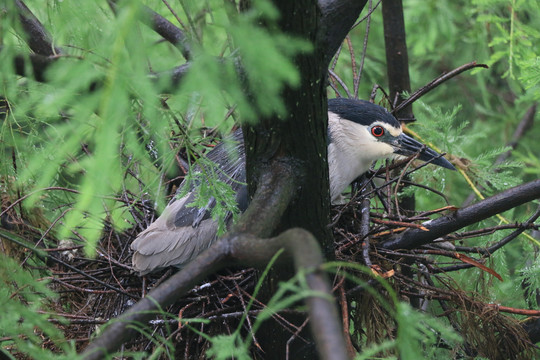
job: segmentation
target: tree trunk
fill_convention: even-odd
[[[297,88],[286,88],[282,97],[288,114],[285,118],[268,117],[259,119],[257,124],[245,126],[243,130],[246,144],[247,179],[250,194],[254,193],[263,174],[271,170],[273,162],[287,162],[292,164],[299,186],[294,200],[289,206],[279,226],[272,236],[292,227],[301,227],[312,233],[321,245],[327,257],[332,254],[332,234],[326,225],[329,223],[329,193],[326,136],[327,132],[327,103],[324,77],[326,72],[326,65],[324,55],[317,47],[317,31],[321,13],[315,1],[281,1],[275,3],[281,13],[280,26],[282,30],[294,36],[302,38],[315,45],[313,52],[300,55],[295,59],[301,78],[301,85]],[[257,337],[266,353],[266,358],[284,359],[287,342],[292,335],[278,323],[270,319],[261,329]],[[262,292],[262,301],[266,303],[275,292],[280,281],[287,280],[293,276],[293,267],[276,269],[270,272]],[[295,341],[289,345],[289,356],[295,359],[312,358],[316,352],[314,346],[306,353],[300,354],[303,343]],[[302,317],[288,317],[287,320],[299,326],[306,320]],[[305,326],[303,337],[310,337]],[[288,154],[295,154],[294,159]]]
[[[411,88],[408,65],[408,56],[402,0],[382,0],[382,11],[385,43],[385,47],[390,101],[394,106],[398,106],[404,99],[402,94],[406,92],[410,93]],[[407,216],[413,216],[415,208],[415,198],[414,193],[401,198],[399,206],[405,211]],[[409,105],[394,115],[399,119],[404,119],[411,120],[415,118],[412,109],[412,105]],[[408,177],[404,180],[411,180]]]
[[[292,165],[298,186],[296,196],[289,206],[278,227],[271,236],[293,227],[298,227],[308,230],[319,241],[327,259],[333,258],[333,236],[328,226],[330,201],[329,192],[327,154],[327,114],[326,75],[328,62],[364,6],[358,3],[352,5],[342,1],[322,2],[320,8],[316,1],[304,0],[300,1],[274,1],[281,14],[280,23],[281,30],[295,36],[306,40],[313,44],[313,51],[296,56],[295,62],[301,77],[300,87],[284,89],[283,97],[287,113],[286,118],[261,117],[255,125],[244,125],[243,130],[246,148],[247,180],[250,195],[254,193],[263,174],[273,168],[272,163],[279,162],[286,162]],[[316,359],[315,347],[297,339],[288,344],[292,334],[271,319],[260,331],[257,337],[266,353],[266,359],[283,359],[287,348],[291,359]],[[262,292],[262,301],[267,302],[275,292],[280,281],[290,279],[294,273],[292,267],[271,270]],[[339,14],[346,12],[350,25],[346,21],[341,23],[342,31],[326,24]],[[302,315],[285,319],[300,327],[305,320]],[[310,339],[310,335],[306,334],[308,327],[304,326],[305,331],[300,332],[301,338]],[[355,11],[345,12],[349,7],[357,10],[355,16]],[[329,15],[326,23],[324,23],[324,15]]]

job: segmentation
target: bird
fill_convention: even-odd
[[[455,171],[454,166],[437,152],[404,133],[400,123],[392,114],[383,107],[365,100],[342,98],[328,99],[328,163],[331,204],[343,204],[346,200],[342,193],[355,179],[367,172],[373,163],[378,159],[407,157],[417,154],[418,159]],[[199,208],[190,205],[195,199],[198,184],[184,181],[161,215],[131,243],[133,269],[142,275],[171,266],[181,268],[210,246],[217,238],[218,222],[212,219],[210,212],[217,200],[211,197],[206,206]],[[215,165],[216,173],[219,180],[231,185],[240,211],[245,211],[248,205],[248,196],[246,183],[245,155],[241,130],[236,130],[228,140],[219,144],[207,154],[207,159]],[[231,222],[232,214],[227,213],[225,223]],[[205,168],[194,168],[194,172],[202,172]]]

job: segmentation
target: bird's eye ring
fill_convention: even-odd
[[[384,135],[385,131],[383,127],[381,126],[373,126],[371,129],[371,134],[376,137],[380,137]]]

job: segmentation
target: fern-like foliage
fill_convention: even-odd
[[[17,261],[3,254],[0,257],[0,301],[3,313],[0,317],[0,336],[3,340],[0,350],[6,358],[12,358],[10,353],[24,355],[34,359],[78,359],[74,346],[66,341],[62,332],[49,321],[51,317],[48,310],[54,302],[56,295],[48,286],[47,281],[36,281],[37,274],[21,268]],[[55,353],[48,349],[42,347],[42,336],[49,338],[59,351]],[[58,317],[56,321],[64,321]]]
[[[114,14],[105,3],[85,3],[82,7],[72,3],[56,3],[45,8],[38,2],[29,1],[28,5],[51,31],[55,44],[64,51],[46,73],[46,83],[37,82],[30,77],[20,78],[12,67],[16,56],[27,51],[16,15],[2,22],[2,41],[0,81],[10,109],[2,126],[2,159],[17,159],[16,175],[10,161],[2,161],[3,173],[14,175],[21,186],[30,189],[57,187],[75,190],[59,196],[38,192],[25,201],[25,206],[44,206],[52,219],[64,210],[66,196],[72,205],[58,224],[60,238],[73,237],[84,240],[90,254],[100,236],[105,219],[120,228],[134,223],[125,205],[115,196],[126,190],[135,193],[148,192],[151,198],[163,199],[163,175],[174,169],[174,144],[178,145],[188,163],[195,164],[204,154],[204,138],[200,134],[205,128],[227,133],[234,124],[230,115],[245,121],[257,121],[257,114],[283,114],[284,110],[280,97],[282,87],[298,85],[299,78],[290,58],[299,52],[309,51],[310,45],[300,40],[284,36],[272,24],[279,18],[276,11],[268,0],[254,1],[251,9],[243,14],[230,4],[214,0],[208,2],[186,1],[181,19],[189,39],[191,55],[189,71],[178,88],[171,88],[171,79],[161,75],[181,64],[177,48],[156,43],[159,38],[149,28],[141,27],[139,20],[145,15],[142,1],[124,2],[116,6]],[[211,196],[216,199],[215,219],[235,206],[230,193],[220,181],[199,181],[206,185],[199,194],[199,203],[206,203]],[[169,13],[161,3],[156,10]],[[267,31],[260,26],[262,20],[267,26]],[[15,8],[10,8],[9,14],[16,13]]]

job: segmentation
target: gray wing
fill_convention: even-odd
[[[189,191],[181,199],[173,198],[159,218],[154,222],[133,241],[131,248],[134,252],[132,260],[133,267],[142,275],[169,266],[181,267],[210,246],[216,238],[218,223],[210,218],[210,211],[215,205],[215,199],[211,198],[205,207],[199,208],[186,206],[193,202],[197,188],[197,184],[191,184]],[[232,141],[225,141],[219,144],[207,154],[208,159],[219,165],[217,175],[220,180],[231,185],[236,194],[236,201],[241,212],[247,208],[247,188],[245,184],[245,155],[241,130],[237,130],[232,136]],[[184,186],[190,186],[183,183],[176,194],[185,193]],[[228,213],[226,217],[226,223],[230,222],[232,214]]]

